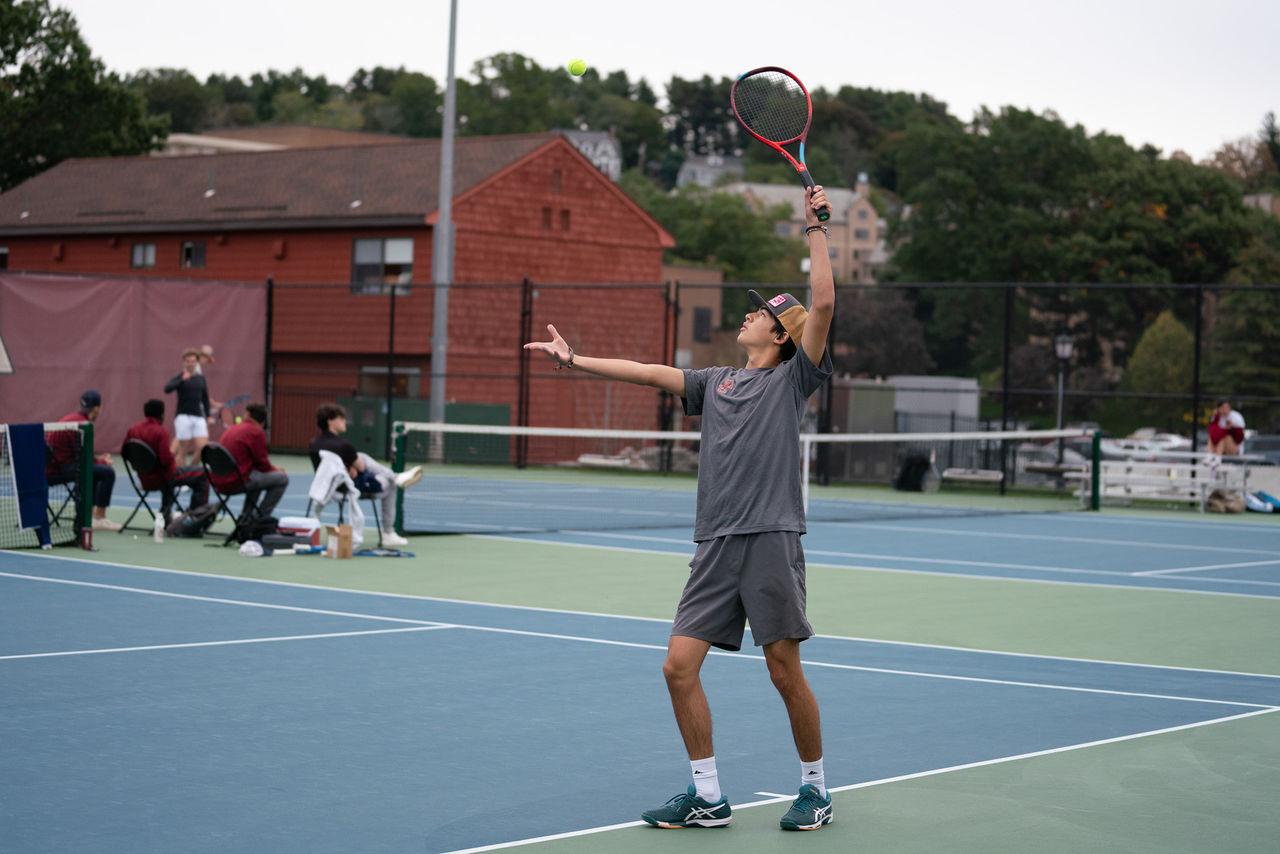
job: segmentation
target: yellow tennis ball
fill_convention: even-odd
[[[570,61],[567,67],[569,72],[575,77],[581,77],[587,71],[587,63],[581,57]]]

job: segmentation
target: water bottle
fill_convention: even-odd
[[[157,513],[154,518],[153,535],[154,542],[159,543],[163,543],[165,538],[165,527],[163,519],[163,514]]]

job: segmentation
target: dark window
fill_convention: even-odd
[[[413,255],[413,238],[371,238],[367,239],[356,239],[353,243],[352,292],[363,294],[387,294],[389,286],[396,286],[396,295],[407,295],[410,291],[409,285],[412,279]]]
[[[711,338],[712,312],[710,308],[704,307],[696,307],[694,310],[693,325],[693,338],[695,342],[702,343],[709,343]]]
[[[864,208],[859,209],[857,214],[857,218],[861,220],[865,220],[868,216],[867,210]]]
[[[562,172],[559,168],[552,171],[551,182],[551,189],[553,193],[560,193],[562,189]]]
[[[560,231],[570,231],[570,210],[566,209],[560,209]]]
[[[399,398],[418,398],[421,390],[421,370],[417,367],[394,367],[392,374],[392,396]],[[387,366],[362,366],[360,370],[358,392],[361,396],[385,397],[387,390]]]
[[[197,268],[201,268],[205,267],[206,244],[202,241],[188,241],[181,244],[181,267],[185,269]]]
[[[548,231],[552,229],[552,207],[542,207],[542,228]]]
[[[865,229],[855,229],[854,235],[855,239],[862,240],[869,239],[869,230]]]
[[[151,268],[155,266],[156,260],[156,245],[153,243],[136,243],[132,245],[131,260],[131,267],[136,268]]]
[[[0,269],[8,269],[9,252],[8,247],[0,246]]]

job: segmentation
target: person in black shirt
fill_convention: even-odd
[[[422,475],[421,466],[416,466],[399,474],[362,452],[358,452],[352,444],[342,437],[347,428],[345,409],[334,403],[321,404],[317,411],[316,422],[320,432],[311,443],[309,449],[313,467],[319,468],[321,451],[331,451],[339,457],[360,492],[380,495],[381,507],[382,543],[388,546],[404,546],[409,542],[394,531],[396,489],[408,488],[419,481]]]
[[[181,372],[173,377],[163,388],[166,393],[177,392],[177,405],[175,411],[175,437],[178,448],[175,454],[178,467],[199,463],[201,450],[208,443],[208,425],[211,421],[211,407],[206,381],[199,369],[200,352],[192,347],[183,352],[183,367]]]

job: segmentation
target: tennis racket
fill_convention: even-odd
[[[251,398],[251,394],[242,394],[231,398],[222,404],[219,410],[219,417],[224,428],[230,427],[241,422],[244,414],[243,407]]]
[[[731,108],[737,120],[749,134],[778,152],[794,167],[805,187],[811,189],[817,185],[805,165],[804,149],[812,118],[812,104],[808,91],[795,75],[783,68],[766,66],[743,73],[732,85],[730,96]],[[829,206],[824,206],[817,211],[818,221],[826,222],[830,216]],[[798,158],[791,155],[783,146],[799,142]]]

